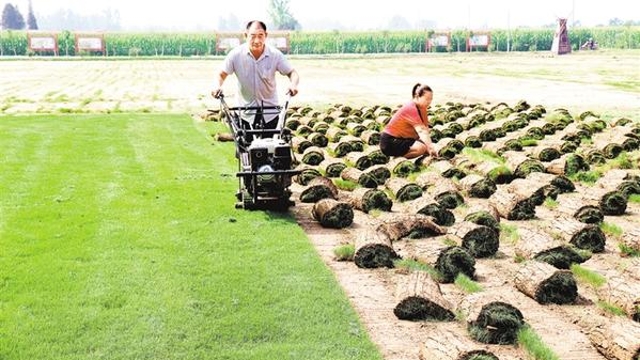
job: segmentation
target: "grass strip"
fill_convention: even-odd
[[[232,143],[211,143],[210,130],[222,124],[199,123],[184,115],[106,114],[97,115],[70,115],[6,116],[0,120],[0,290],[0,359],[381,359],[347,299],[301,229],[289,214],[243,211],[234,209],[237,167]]]

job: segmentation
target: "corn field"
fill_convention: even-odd
[[[52,51],[33,51],[28,48],[28,33],[24,31],[2,30],[0,34],[0,56],[78,56],[93,55],[106,56],[183,57],[224,55],[227,50],[218,49],[216,45],[217,34],[213,32],[187,33],[103,33],[105,50],[100,52],[76,51],[74,33],[66,30],[56,33],[58,49],[57,55]],[[457,30],[446,33],[449,38],[449,46],[428,48],[427,43],[431,36],[442,32],[428,31],[324,32],[311,32],[297,31],[289,34],[289,53],[303,55],[346,54],[420,53],[425,51],[444,52],[468,52],[467,39],[474,33],[467,30]],[[531,29],[517,28],[508,30],[500,29],[488,31],[490,39],[488,47],[472,48],[472,51],[550,51],[556,29]],[[569,38],[573,49],[577,50],[587,39],[592,38],[598,42],[600,48],[617,49],[640,49],[640,27],[625,27],[578,28],[569,30]]]

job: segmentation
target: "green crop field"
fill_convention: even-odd
[[[237,165],[232,144],[214,141],[212,135],[229,130],[220,122],[202,121],[202,116],[220,105],[210,95],[214,71],[223,57],[167,58],[2,57],[0,65],[0,360],[39,359],[396,359],[416,358],[419,346],[427,340],[448,344],[447,336],[465,340],[466,331],[461,322],[440,327],[432,322],[399,322],[388,307],[393,298],[388,292],[401,272],[360,270],[352,263],[336,263],[332,257],[333,246],[353,245],[347,232],[308,234],[308,204],[299,204],[288,214],[234,209]],[[311,108],[317,113],[342,104],[359,110],[381,105],[396,106],[408,100],[411,87],[418,81],[434,87],[434,109],[457,104],[514,105],[521,100],[553,110],[566,108],[576,121],[587,111],[593,137],[581,139],[578,150],[585,156],[615,131],[614,120],[628,117],[633,125],[640,121],[640,51],[603,49],[556,56],[542,50],[523,53],[445,53],[393,55],[289,56],[301,75],[300,94],[291,100],[292,109]],[[532,324],[533,335],[562,358],[573,353],[585,359],[605,359],[569,317],[581,313],[583,304],[561,308],[542,306],[529,299],[518,304]],[[499,255],[479,261],[478,295],[488,296],[495,292],[520,297],[508,278],[523,259],[513,254],[520,224],[502,219]],[[638,215],[638,194],[630,195],[627,214],[606,219],[608,241],[605,254],[596,254],[583,267],[622,273],[636,257],[636,246],[619,247]],[[638,149],[604,162],[571,178],[581,189],[575,196],[589,193],[594,182],[612,169],[638,171]],[[523,357],[523,349],[509,346],[495,351],[502,359]],[[466,299],[455,284],[442,284],[445,298]],[[562,200],[538,206],[541,220],[563,205]],[[474,156],[461,152],[475,164],[497,156],[493,151]],[[579,295],[595,300],[594,289],[580,283]],[[522,141],[527,151],[544,142],[530,138]],[[234,81],[226,81],[225,94],[235,96]],[[401,243],[406,252],[421,238]],[[287,79],[279,78],[282,94]],[[438,240],[427,244],[452,244]]]

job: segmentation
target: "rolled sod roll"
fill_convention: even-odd
[[[559,159],[556,159],[548,163],[545,168],[547,172],[552,174],[570,176],[575,174],[581,171],[588,171],[590,168],[590,166],[583,156],[573,153],[563,154]]]
[[[443,330],[430,332],[427,336],[427,339],[420,345],[418,357],[421,360],[431,360],[435,359],[442,360],[499,360],[499,358],[492,353],[483,349],[479,349],[477,343],[466,337],[462,337],[453,331]]]
[[[421,214],[433,217],[435,223],[441,226],[452,226],[455,222],[455,216],[452,212],[441,205],[434,199],[428,196],[422,196],[411,201],[405,202],[406,208],[409,213]]]
[[[595,289],[599,299],[622,309],[627,315],[632,320],[640,323],[640,283],[636,282],[632,277],[621,275],[616,275],[608,277],[607,284]]]
[[[332,178],[340,177],[341,172],[348,166],[344,162],[338,159],[332,158],[325,158],[325,160],[319,164],[318,168],[324,172],[325,176]]]
[[[577,297],[577,285],[572,273],[570,270],[560,270],[553,266],[547,263],[538,261],[527,261],[520,269],[517,273],[514,279],[514,283],[517,289],[541,304],[555,303],[559,305],[573,303]]]
[[[434,266],[440,276],[439,280],[443,283],[450,283],[454,282],[455,278],[461,273],[472,279],[475,279],[475,258],[465,249],[459,246],[451,246],[442,250],[438,256]]]
[[[559,216],[543,224],[544,230],[549,232],[552,235],[558,234],[567,242],[582,250],[588,250],[595,253],[599,253],[604,251],[606,240],[606,236],[602,230],[596,225],[583,223],[573,218],[567,217]]]
[[[410,174],[417,171],[417,168],[414,162],[408,159],[402,157],[398,157],[390,160],[387,164],[387,166],[390,170],[392,174],[402,178],[406,178]]]
[[[497,189],[495,182],[487,177],[476,174],[472,174],[467,176],[466,176],[459,181],[460,190],[465,191],[469,194],[470,197],[481,198],[489,198]]]
[[[389,162],[389,158],[387,155],[383,154],[379,147],[374,146],[370,146],[364,150],[368,155],[372,163],[372,164],[377,165],[386,164]]]
[[[338,194],[338,190],[336,186],[331,179],[323,176],[319,176],[312,179],[307,186],[301,193],[299,198],[301,202],[308,203],[314,203],[322,199],[326,198],[330,198],[337,199]]]
[[[395,199],[399,202],[403,202],[413,200],[423,195],[423,189],[418,185],[403,178],[397,177],[393,177],[388,179],[385,185],[394,195]]]
[[[480,225],[486,226],[495,230],[499,235],[500,229],[500,225],[499,218],[497,218],[493,215],[487,211],[480,210],[478,211],[470,212],[465,215],[464,220],[470,222]]]
[[[312,212],[313,218],[317,220],[323,227],[341,229],[349,226],[353,223],[354,215],[353,209],[351,205],[345,202],[334,200],[336,199],[326,198],[315,203]]]
[[[316,146],[312,146],[305,149],[305,150],[302,156],[302,162],[305,164],[314,166],[318,165],[325,159],[325,155],[322,149]]]
[[[461,247],[465,248],[473,257],[479,258],[483,258],[495,255],[499,247],[499,232],[493,228],[468,221],[463,221],[448,228],[448,234],[458,241]]]
[[[346,141],[341,141],[337,142],[328,144],[327,148],[328,148],[330,152],[334,156],[339,158],[342,157],[346,156],[349,152],[354,151],[352,146],[350,142]]]
[[[323,148],[327,146],[329,141],[325,134],[324,134],[320,132],[313,132],[307,136],[307,138],[313,145],[318,147]]]
[[[515,344],[517,341],[517,335],[519,330],[526,325],[521,311],[512,305],[501,301],[494,301],[483,305],[476,319],[468,324],[468,332],[472,338],[482,343],[489,344]]]
[[[452,310],[452,305],[442,295],[439,285],[427,272],[421,271],[413,271],[408,275],[404,275],[397,283],[395,295],[397,303],[393,311],[397,318],[401,320],[420,320],[443,321],[451,321],[455,319],[455,315]]]
[[[531,259],[547,263],[559,269],[569,269],[573,263],[579,264],[584,262],[591,257],[583,255],[577,251],[574,246],[560,245],[561,246],[552,247],[541,251],[535,254]]]
[[[299,184],[304,186],[308,185],[310,181],[316,177],[322,176],[322,175],[317,169],[313,168],[304,168],[306,169],[302,169],[300,173],[295,177],[295,181]]]
[[[622,215],[626,212],[627,206],[627,198],[621,191],[615,190],[603,194],[599,202],[599,206],[605,215]]]
[[[435,223],[432,217],[420,214],[412,214],[402,213],[384,221],[376,227],[376,231],[385,234],[385,236],[389,238],[392,243],[404,237],[418,238],[441,235],[446,233],[446,230]]]
[[[370,129],[363,131],[360,136],[366,144],[371,145],[377,145],[380,143],[380,139],[381,135],[379,131],[371,129]]]
[[[385,192],[379,189],[373,189],[362,187],[355,189],[351,192],[348,195],[350,203],[357,209],[367,213],[373,210],[387,211],[391,211],[393,202]]]
[[[520,193],[516,193],[505,187],[501,187],[493,194],[488,199],[490,205],[494,207],[502,217],[508,220],[528,220],[535,217],[535,205],[531,199],[525,195]]]
[[[591,205],[582,206],[576,210],[573,216],[578,220],[585,223],[594,224],[598,224],[604,222],[604,215],[600,207],[595,206]]]
[[[364,170],[364,172],[373,176],[373,177],[376,181],[378,185],[382,185],[391,177],[391,173],[390,171],[386,166],[382,165],[374,165]]]
[[[395,267],[394,261],[401,259],[401,258],[392,247],[391,240],[384,234],[371,229],[364,232],[357,237],[355,243],[354,263],[360,268],[380,268],[382,267],[391,268]]]
[[[617,316],[607,316],[585,309],[585,311],[581,311],[579,317],[573,320],[587,336],[596,349],[608,359],[625,359],[636,360],[640,359],[640,324],[623,317]]]
[[[357,152],[353,151],[345,156],[345,160],[347,164],[360,170],[364,170],[368,168],[373,165],[370,158],[367,153],[361,152]]]
[[[293,151],[299,154],[303,154],[306,149],[313,146],[313,143],[305,138],[297,136],[292,138],[292,147]]]
[[[547,263],[558,269],[569,269],[572,264],[577,263],[582,263],[590,258],[590,252],[580,251],[574,246],[566,242],[566,240],[555,237],[542,229],[538,226],[528,226],[524,225],[519,227],[518,232],[520,239],[515,246],[514,251],[517,256],[527,260],[535,260]]]
[[[340,177],[344,180],[350,181],[359,185],[366,188],[375,188],[379,185],[378,180],[371,172],[366,172],[358,169],[354,167],[346,167],[341,173]]]

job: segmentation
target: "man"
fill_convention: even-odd
[[[266,44],[267,34],[266,25],[261,21],[255,20],[249,22],[246,27],[246,43],[235,48],[227,55],[221,68],[217,75],[217,88],[211,92],[216,99],[222,95],[222,86],[228,75],[235,73],[238,81],[238,90],[237,99],[239,107],[261,107],[272,108],[278,105],[278,98],[276,82],[276,71],[288,77],[290,81],[287,93],[294,97],[298,92],[299,77],[297,72],[289,62],[281,51],[276,48]],[[275,129],[277,125],[278,113],[274,111],[267,113],[257,110],[243,112],[242,118],[249,123],[252,128],[261,127],[268,129]]]

